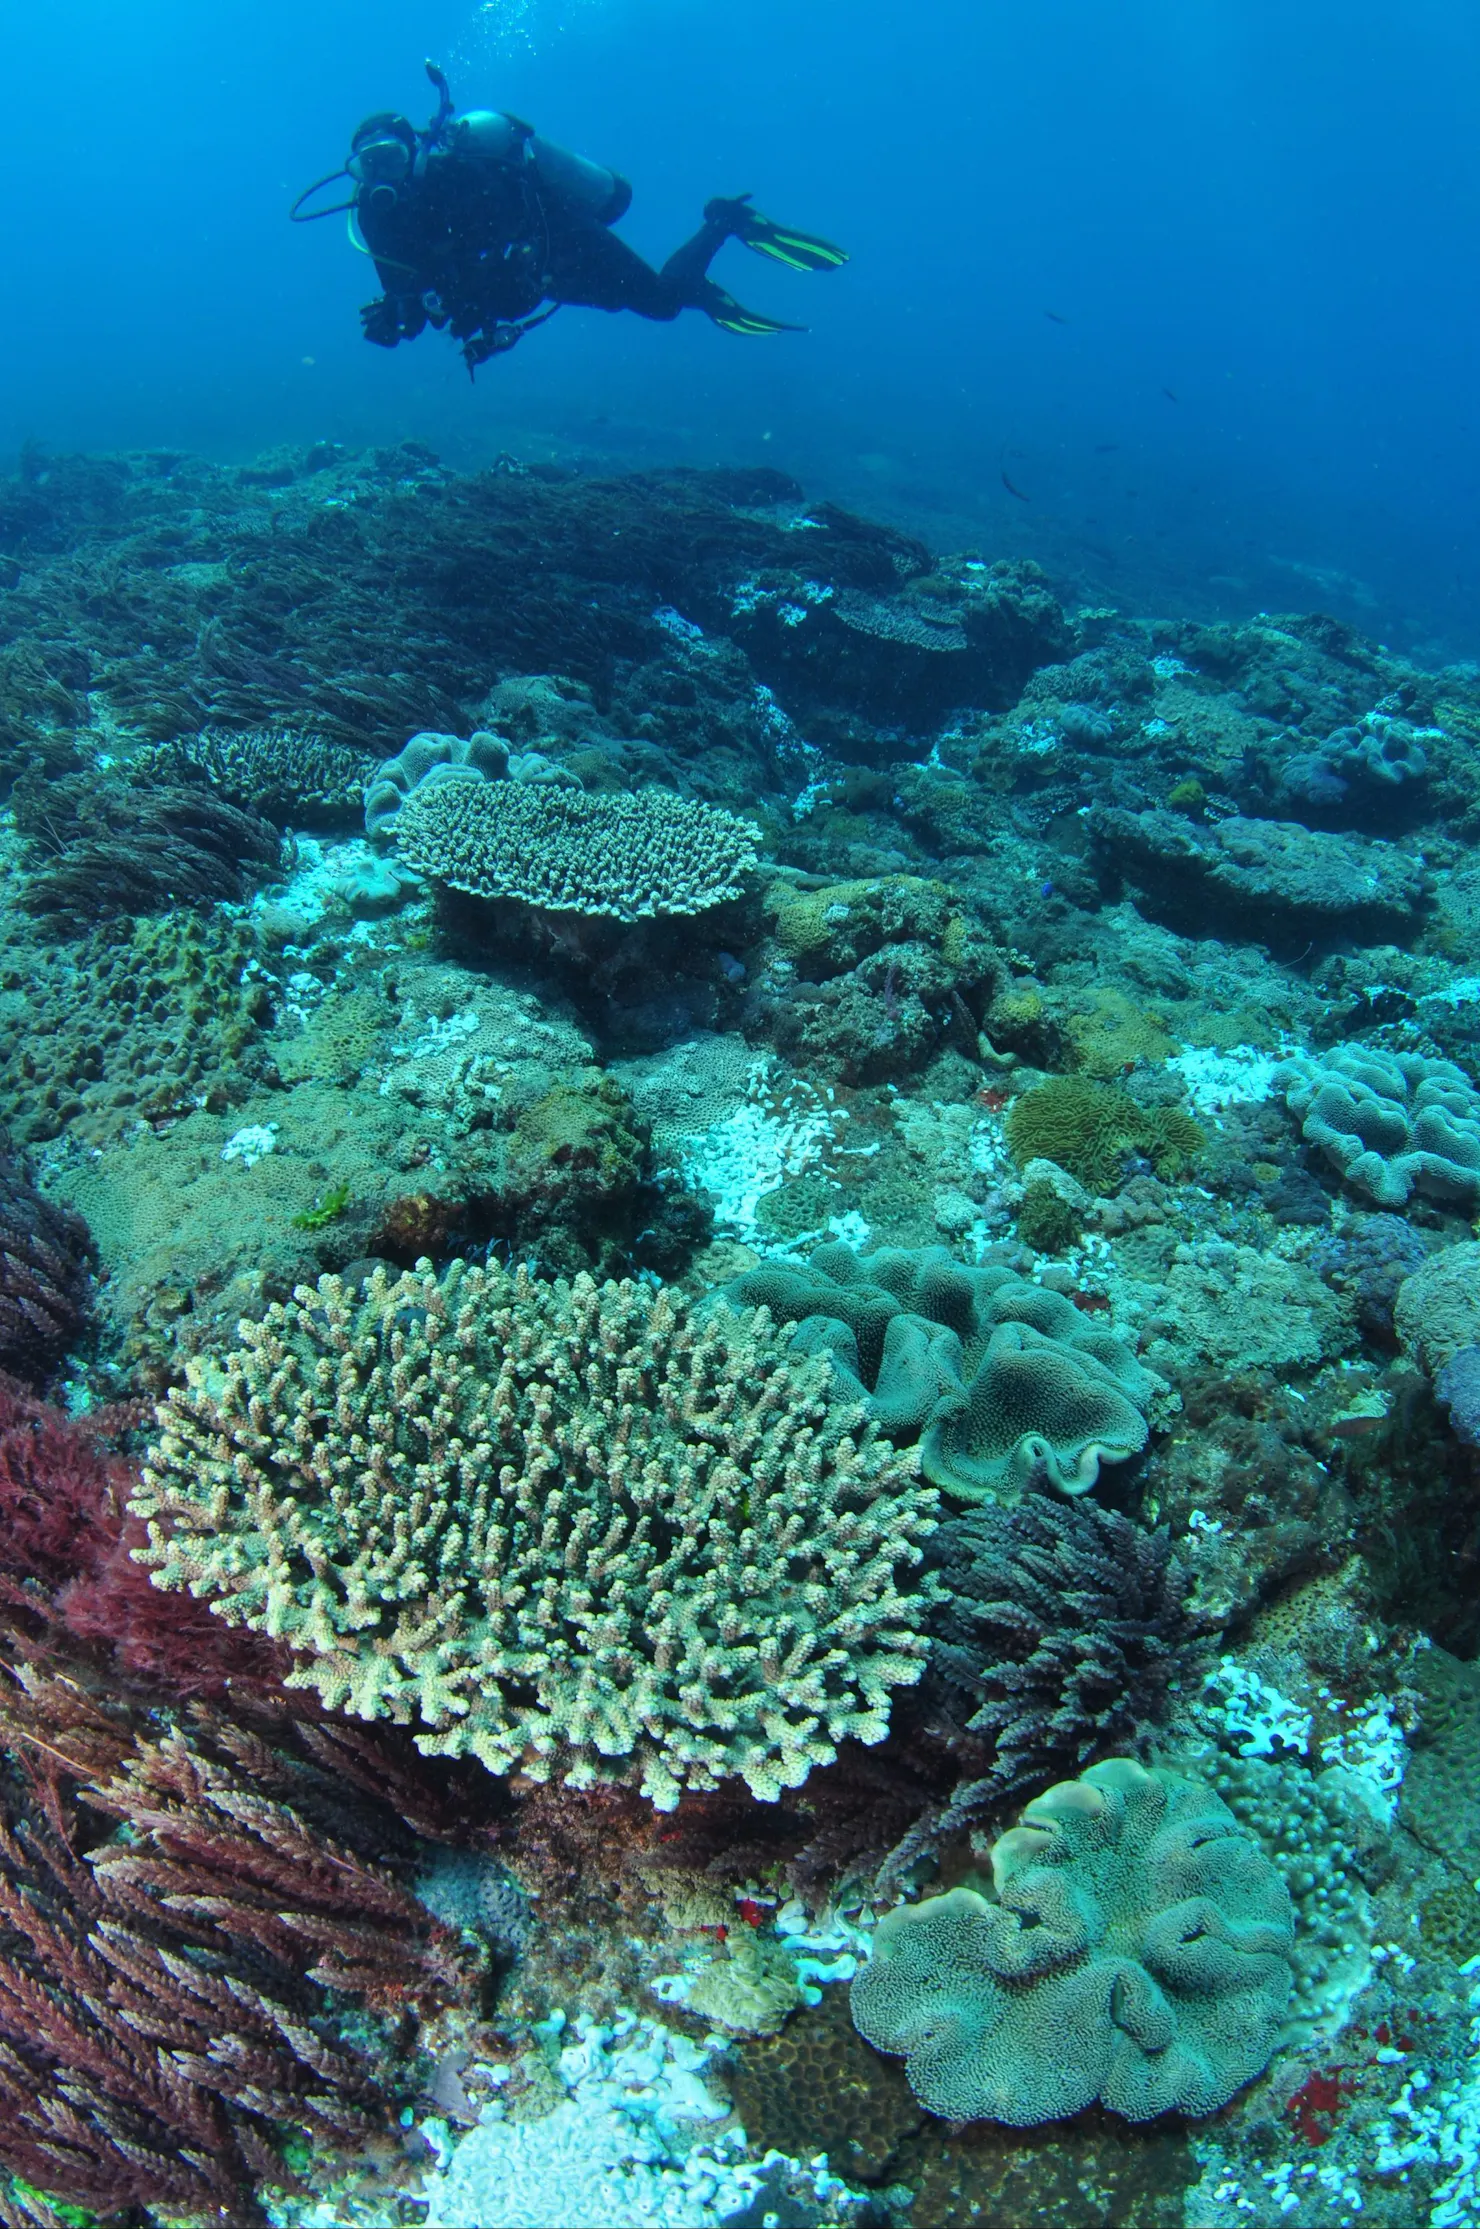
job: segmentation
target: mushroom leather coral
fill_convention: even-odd
[[[1291,1994],[1294,1923],[1289,1894],[1274,1865],[1207,1787],[1114,1758],[1034,1799],[992,1849],[993,1898],[966,1887],[885,1914],[875,1933],[872,1960],[851,1985],[854,2018],[863,2036],[881,2050],[905,2055],[910,2083],[928,2110],[950,2120],[993,2119],[1019,2128],[1076,2114],[1097,2101],[1136,2122],[1173,2110],[1195,2115],[1214,2113],[1269,2063]]]

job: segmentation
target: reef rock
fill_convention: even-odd
[[[1422,862],[1394,845],[1365,837],[1314,832],[1297,823],[1229,817],[1205,828],[1164,809],[1138,812],[1099,806],[1088,817],[1091,834],[1103,853],[1149,911],[1205,933],[1221,923],[1232,931],[1306,940],[1335,932],[1393,941],[1411,933],[1418,920],[1427,885]]]

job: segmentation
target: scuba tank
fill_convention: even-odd
[[[472,110],[452,119],[443,129],[442,146],[453,161],[485,162],[532,173],[540,188],[565,209],[587,216],[604,225],[614,224],[625,212],[633,197],[630,183],[611,170],[550,143],[522,120],[498,111]]]

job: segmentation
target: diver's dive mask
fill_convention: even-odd
[[[415,169],[418,150],[417,133],[406,118],[384,111],[367,119],[355,132],[346,165],[312,185],[293,205],[291,217],[300,223],[346,210],[363,209],[385,214],[395,207]],[[356,189],[351,201],[308,210],[303,206],[319,189],[339,178],[348,178]]]
[[[427,152],[442,144],[454,108],[445,74],[429,60],[424,67],[438,95],[438,112],[420,135],[406,117],[391,111],[378,112],[366,119],[355,132],[347,164],[317,180],[295,199],[289,212],[290,221],[304,223],[347,211],[351,213],[351,238],[355,234],[354,215],[359,209],[387,213],[395,206]],[[313,207],[307,206],[322,189],[340,178],[348,178],[356,190],[348,201]]]

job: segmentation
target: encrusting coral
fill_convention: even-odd
[[[726,812],[661,791],[589,796],[570,787],[444,779],[416,787],[394,821],[399,852],[412,867],[448,888],[485,900],[508,899],[546,911],[631,922],[661,916],[697,914],[740,895],[758,859],[754,834],[744,822]]]
[[[241,1329],[243,1345],[222,1359],[191,1362],[188,1388],[170,1394],[133,1508],[148,1524],[154,1583],[208,1597],[221,1616],[284,1640],[300,1658],[288,1684],[315,1688],[331,1709],[419,1724],[425,1754],[474,1755],[494,1773],[563,1774],[573,1786],[631,1776],[658,1807],[737,1775],[764,1801],[799,1783],[845,1739],[882,1740],[892,1689],[919,1680],[930,1582],[914,1577],[936,1498],[838,1390],[827,1363],[792,1357],[764,1314],[698,1316],[674,1293],[578,1278],[570,1285],[457,1264],[441,1279],[426,1264],[394,1281],[378,1268],[359,1293],[330,1276]]]
[[[851,1985],[854,2021],[876,2048],[906,2055],[910,2084],[930,2111],[950,2120],[993,2119],[1019,2128],[1075,2114],[1096,2101],[1136,2122],[1171,2111],[1213,2113],[1263,2070],[1275,2050],[1291,1990],[1294,1925],[1289,1894],[1275,1867],[1211,1789],[1113,1758],[1037,1797],[992,1848],[993,1899],[967,1887],[887,1912],[875,1931],[872,1960]]]

